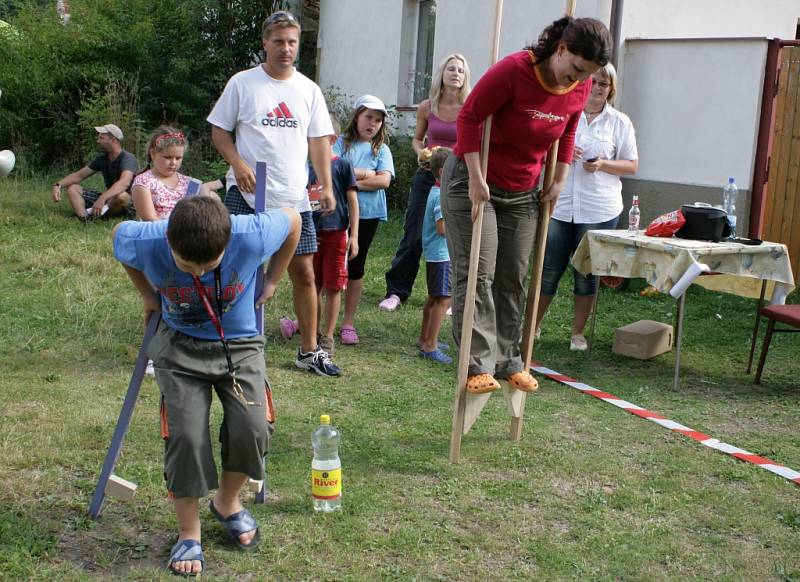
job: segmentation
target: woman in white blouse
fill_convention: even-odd
[[[542,280],[536,332],[538,338],[542,318],[556,293],[559,281],[584,233],[589,230],[616,228],[623,207],[621,177],[637,173],[638,157],[634,128],[629,118],[612,107],[617,88],[617,74],[610,62],[593,74],[593,88],[577,130],[575,150],[568,182],[557,201],[549,226]],[[585,351],[588,346],[583,333],[588,316],[591,311],[597,280],[592,274],[585,277],[573,269],[574,279],[574,311],[570,349],[574,351]]]

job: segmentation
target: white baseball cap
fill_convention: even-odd
[[[354,106],[356,110],[363,106],[369,109],[377,110],[383,112],[385,115],[387,112],[384,104],[379,98],[372,95],[367,94],[361,96],[355,101]]]
[[[116,125],[112,124],[106,124],[106,125],[95,127],[95,130],[99,133],[107,133],[111,135],[117,139],[117,140],[122,141],[124,138],[122,130]]]

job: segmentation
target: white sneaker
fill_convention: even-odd
[[[154,370],[154,363],[153,361],[149,359],[145,370],[145,375],[153,377],[155,375]]]
[[[583,335],[572,335],[570,342],[570,351],[578,351],[582,352],[588,350],[588,343],[586,339]]]
[[[394,294],[391,294],[379,303],[379,310],[391,312],[395,310],[400,306],[401,302],[400,297]]]

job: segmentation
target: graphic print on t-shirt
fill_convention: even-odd
[[[545,113],[535,109],[526,109],[525,111],[530,115],[531,119],[536,120],[543,120],[555,123],[562,123],[566,121],[568,117],[553,114],[549,113]]]
[[[173,320],[180,325],[187,326],[201,326],[209,321],[209,317],[203,304],[199,298],[193,285],[179,285],[173,274],[170,274],[164,286],[158,288],[159,293],[164,297],[167,310]],[[229,310],[234,300],[244,292],[244,285],[237,272],[233,271],[229,282],[222,285],[222,310],[223,314]],[[217,308],[215,285],[205,285],[205,292],[215,312]]]
[[[294,117],[285,102],[282,101],[260,121],[264,126],[296,128],[298,127],[298,121]]]

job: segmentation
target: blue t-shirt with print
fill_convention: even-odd
[[[394,177],[394,166],[391,152],[386,144],[381,145],[377,155],[373,155],[371,143],[360,141],[351,144],[345,152],[343,136],[340,136],[334,145],[333,153],[350,161],[354,168],[373,170],[377,173],[387,170]],[[373,191],[363,191],[359,190],[358,195],[360,219],[379,219],[386,222],[388,215],[386,195],[384,188]]]
[[[423,221],[422,238],[423,251],[426,262],[442,262],[450,260],[445,236],[437,233],[436,228],[436,222],[443,218],[440,199],[440,186],[434,185],[429,192],[427,203]]]
[[[177,267],[168,244],[166,233],[168,220],[150,222],[127,221],[120,224],[114,237],[114,256],[123,264],[143,272],[150,282],[160,293],[163,319],[172,329],[195,338],[207,340],[219,339],[218,333],[196,291],[192,276]],[[231,236],[220,264],[223,313],[221,320],[226,339],[258,336],[254,311],[256,274],[259,267],[279,249],[288,236],[290,224],[288,216],[280,209],[261,214],[231,216]],[[200,280],[215,311],[217,309],[214,271],[203,274]]]

